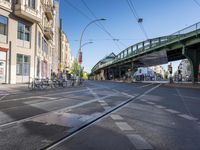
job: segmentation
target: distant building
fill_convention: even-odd
[[[65,33],[63,31],[62,34],[62,43],[61,58],[61,62],[63,67],[62,69],[72,68],[71,67],[72,61],[71,51],[68,39]]]
[[[141,68],[138,68],[136,72],[133,74],[133,78],[137,81],[144,81],[155,80],[155,75],[154,71],[150,68],[146,67],[148,68],[144,67],[146,68],[143,67],[139,67]]]
[[[165,76],[166,72],[164,68],[162,66],[158,65],[157,66],[149,67],[155,72],[156,76],[155,75],[156,80],[160,80],[165,79]]]
[[[192,70],[190,63],[188,59],[183,59],[185,60],[182,60],[178,67],[178,70],[176,71],[174,77],[175,75],[175,80],[178,81],[189,81],[191,80],[191,76]]]

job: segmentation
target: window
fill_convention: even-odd
[[[17,54],[17,64],[16,68],[17,66],[16,70],[16,74],[19,75],[29,76],[30,68],[30,56],[23,55],[21,54]]]
[[[42,40],[42,50],[46,53],[48,53],[48,45],[45,39],[43,37]]]
[[[38,32],[38,48],[41,48],[41,34],[42,33]]]
[[[30,26],[24,24],[20,22],[18,22],[18,34],[17,35],[18,39],[28,41],[30,41]]]
[[[7,23],[8,25],[7,21],[8,23],[7,19],[8,21],[7,17],[1,16],[0,17],[0,34],[5,35],[7,35]]]
[[[28,0],[28,7],[33,8],[31,9],[35,9],[35,0]]]

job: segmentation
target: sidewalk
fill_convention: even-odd
[[[199,89],[200,89],[200,83],[195,84],[189,83],[174,83],[170,84],[165,84],[166,87],[172,87],[185,88]]]
[[[25,92],[28,91],[28,85],[26,84],[0,84],[0,95],[9,94],[13,94],[21,92]]]

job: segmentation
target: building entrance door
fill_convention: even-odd
[[[6,80],[5,74],[6,76],[6,62],[4,61],[0,61],[0,83],[5,83],[5,78]]]

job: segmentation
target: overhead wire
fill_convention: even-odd
[[[128,47],[126,45],[117,38],[114,37],[105,27],[100,21],[99,23],[104,30],[114,42],[118,42],[125,47]],[[88,10],[95,19],[99,19],[98,18],[95,14],[90,8],[84,0],[81,0],[83,4]]]
[[[146,31],[142,23],[142,22],[139,21],[139,19],[141,19],[137,13],[137,12],[133,3],[131,0],[126,0],[127,3],[131,11],[139,25],[140,28],[147,40],[148,38],[148,36]]]
[[[63,0],[64,4],[67,4],[77,11],[78,12],[83,16],[89,20],[93,21],[92,20],[92,18],[87,15],[81,10],[77,7],[72,4],[72,3],[67,0]],[[99,24],[95,23],[99,28],[108,34],[103,27],[102,28]],[[118,44],[114,42],[118,49],[121,50],[121,49]],[[65,5],[65,6],[66,6],[67,5]]]
[[[192,0],[197,4],[200,8],[200,3],[196,0]]]

